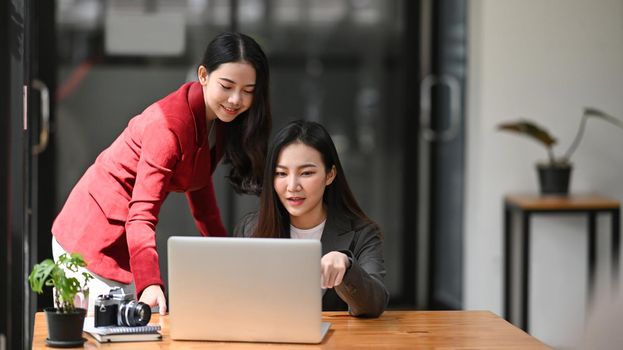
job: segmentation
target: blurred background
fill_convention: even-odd
[[[419,8],[408,8],[400,1],[140,1],[57,1],[54,9],[56,22],[54,30],[46,33],[57,42],[51,49],[55,51],[56,100],[54,121],[55,137],[53,169],[55,181],[48,183],[55,197],[51,213],[58,212],[73,185],[101,150],[109,145],[131,118],[150,104],[174,90],[183,82],[196,79],[196,69],[207,44],[217,33],[229,30],[240,31],[255,37],[270,59],[274,131],[294,119],[315,120],[325,125],[336,142],[350,183],[365,211],[381,225],[387,239],[388,284],[396,305],[415,306],[414,279],[415,274],[412,250],[416,249],[416,220],[410,221],[417,209],[416,166],[415,141],[417,117],[407,117],[408,100],[419,93],[417,68],[419,59]],[[164,206],[157,229],[161,267],[166,282],[167,260],[166,241],[170,235],[197,235],[184,194],[171,194]],[[221,167],[214,177],[225,224],[231,231],[242,215],[257,208],[257,197],[235,195],[226,182],[227,167]],[[427,10],[443,12],[457,32],[447,43],[457,45],[453,53],[460,74],[464,72],[465,7],[450,6],[446,9],[433,9],[432,2]],[[449,284],[444,307],[460,308],[460,241],[456,241],[452,277],[445,279]],[[460,207],[453,219],[460,228]]]
[[[497,123],[526,116],[553,129],[563,149],[572,141],[584,106],[595,106],[623,119],[623,5],[620,1],[556,0],[541,1],[501,0],[74,0],[39,1],[10,0],[1,7],[1,66],[2,192],[2,272],[7,281],[1,291],[0,349],[28,347],[34,312],[52,304],[51,295],[34,296],[23,280],[34,263],[51,256],[50,226],[74,184],[102,150],[126,127],[128,120],[187,81],[196,79],[196,69],[207,43],[221,31],[240,31],[257,39],[270,60],[274,131],[295,118],[324,123],[335,141],[350,184],[365,212],[382,227],[385,239],[386,282],[391,295],[389,309],[486,309],[502,315],[502,197],[507,193],[537,191],[534,163],[547,155],[537,144],[495,132]],[[530,333],[554,348],[575,348],[589,312],[586,302],[587,249],[585,217],[553,216],[533,219]],[[588,124],[584,142],[575,155],[571,193],[597,192],[623,200],[623,131],[600,122]],[[166,239],[173,235],[197,235],[184,195],[172,193],[163,206],[157,231],[161,270],[167,281]],[[230,231],[244,214],[257,208],[257,197],[235,195],[224,179],[228,168],[220,166],[214,178],[223,220]],[[601,239],[597,273],[598,291],[610,291],[608,239]],[[609,217],[598,218],[599,236],[609,237]]]

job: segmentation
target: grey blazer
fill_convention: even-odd
[[[352,219],[342,215],[329,213],[321,239],[323,256],[332,251],[339,251],[347,255],[351,260],[351,265],[347,271],[341,284],[335,288],[327,290],[323,297],[323,311],[333,311],[348,310],[351,315],[361,317],[377,317],[381,315],[387,306],[389,295],[383,281],[386,272],[383,255],[383,243],[380,230],[375,224],[367,223],[360,219]],[[251,237],[257,221],[257,211],[244,216],[234,230],[233,236],[240,237]]]

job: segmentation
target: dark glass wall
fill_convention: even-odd
[[[196,66],[208,41],[217,33],[234,28],[255,37],[265,49],[270,60],[274,130],[294,119],[307,119],[323,123],[333,136],[351,186],[366,213],[382,226],[385,237],[386,261],[388,272],[386,280],[394,300],[412,299],[403,283],[414,271],[408,265],[405,270],[403,243],[405,232],[403,216],[406,198],[403,183],[405,149],[409,148],[404,131],[406,123],[405,105],[412,82],[405,83],[406,63],[403,58],[405,25],[404,2],[400,0],[348,1],[272,1],[249,0],[237,1],[157,2],[138,3],[127,1],[89,1],[90,7],[73,6],[71,1],[58,1],[57,6],[57,43],[58,59],[57,116],[54,128],[56,143],[56,208],[60,208],[70,189],[86,168],[125,126],[131,117],[187,80],[194,79]],[[112,17],[131,13],[179,16],[184,24],[183,49],[171,55],[164,46],[159,53],[119,52],[106,41],[116,34],[109,26]],[[197,235],[183,195],[171,194],[165,203],[157,229],[161,268],[166,274],[166,240],[170,235]],[[257,197],[234,195],[224,179],[226,169],[221,166],[214,178],[225,223],[231,230],[243,214],[256,208]]]
[[[28,62],[28,32],[26,31],[27,13],[25,2],[20,0],[2,1],[0,13],[0,93],[0,128],[2,135],[0,142],[0,225],[0,249],[0,272],[3,277],[0,305],[0,345],[10,349],[19,349],[28,347],[27,325],[29,320],[25,312],[25,288],[24,281],[26,252],[24,243],[27,232],[26,223],[26,185],[28,178],[28,172],[25,154],[28,147],[24,125],[24,85]]]

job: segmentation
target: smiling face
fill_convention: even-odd
[[[326,217],[326,211],[322,202],[325,188],[333,182],[336,172],[334,167],[327,173],[321,154],[315,149],[300,142],[295,142],[284,147],[280,152],[275,169],[274,178],[274,188],[282,204],[288,212],[290,217],[290,223],[294,226],[301,229],[307,229],[319,225]]]
[[[256,80],[256,72],[251,64],[244,62],[232,62],[222,64],[216,69],[209,73],[203,65],[198,68],[198,77],[203,89],[203,94],[206,107],[206,113],[208,120],[213,120],[218,119],[224,122],[232,122],[236,117],[250,108],[252,104]]]

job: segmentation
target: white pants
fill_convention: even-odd
[[[121,287],[124,291],[126,293],[136,294],[135,290],[135,286],[133,282],[129,284],[125,284],[102,277],[85,268],[78,268],[80,269],[76,272],[65,270],[68,277],[76,277],[82,286],[84,279],[81,274],[88,271],[94,278],[90,280],[88,284],[89,292],[88,300],[84,300],[84,296],[81,294],[76,297],[77,300],[74,301],[76,306],[84,308],[88,311],[88,315],[93,315],[94,312],[92,307],[98,295],[104,294],[108,294],[111,288],[116,287]],[[62,246],[57,241],[53,235],[52,238],[52,248],[54,261],[58,261],[59,257],[66,252]]]

